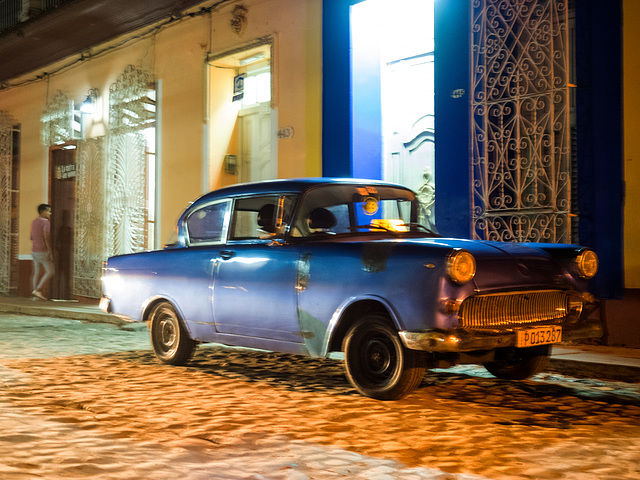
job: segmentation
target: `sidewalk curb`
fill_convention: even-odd
[[[595,379],[633,383],[638,383],[640,380],[640,367],[636,367],[623,365],[598,363],[583,361],[570,360],[562,358],[554,358],[551,356],[546,372],[554,373],[581,378],[591,378]]]
[[[85,307],[80,306],[76,307],[66,307],[63,309],[51,308],[51,302],[42,302],[40,305],[36,304],[32,305],[12,304],[6,304],[0,303],[0,313],[7,313],[47,317],[77,320],[84,321],[90,323],[107,323],[119,326],[129,325],[130,322],[123,320],[117,316],[99,312],[94,312]]]

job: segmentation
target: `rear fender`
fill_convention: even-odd
[[[183,325],[188,332],[190,337],[193,338],[189,323],[185,318],[183,311],[179,307],[177,302],[171,296],[167,295],[162,296],[157,295],[150,298],[142,305],[140,317],[140,321],[148,322],[152,311],[159,303],[169,303],[176,312],[179,318],[183,321]]]

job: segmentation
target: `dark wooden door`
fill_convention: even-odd
[[[50,152],[50,202],[52,207],[51,224],[51,236],[56,273],[50,284],[51,299],[72,299],[74,221],[75,215],[75,204],[76,152],[75,145],[65,145],[60,147],[52,148]]]

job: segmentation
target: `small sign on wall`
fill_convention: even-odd
[[[244,95],[244,81],[247,73],[242,73],[234,77],[234,83],[233,96],[232,101],[238,101],[243,99]]]
[[[66,165],[60,165],[54,167],[54,175],[55,179],[61,180],[68,179],[76,177],[76,164],[68,164]]]

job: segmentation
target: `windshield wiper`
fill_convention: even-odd
[[[374,224],[369,224],[365,225],[361,225],[349,227],[350,231],[356,231],[360,229],[377,230],[385,231],[393,234],[396,235],[400,233],[404,233],[393,229],[388,228],[382,225]]]

